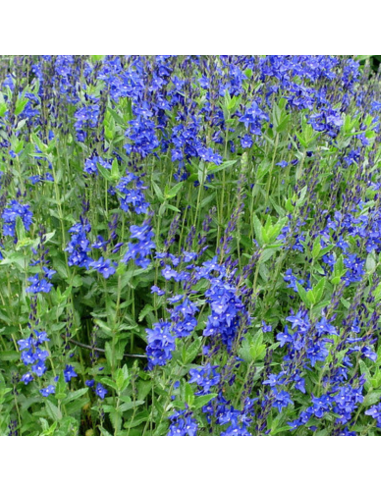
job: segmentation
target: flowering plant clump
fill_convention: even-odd
[[[292,55],[16,55],[1,60],[0,78],[0,435],[309,436],[344,436],[381,435],[381,123],[380,79],[363,60],[368,56]]]

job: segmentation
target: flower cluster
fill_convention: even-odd
[[[189,410],[185,410],[176,412],[170,417],[171,423],[169,431],[168,436],[195,436],[197,433],[198,425],[192,414]]]
[[[149,219],[143,223],[142,227],[134,225],[130,227],[131,237],[129,238],[137,240],[137,242],[129,242],[127,251],[123,257],[122,262],[126,263],[131,260],[133,260],[137,266],[143,269],[146,269],[150,266],[151,262],[148,257],[156,247],[154,242],[152,240],[154,236]]]
[[[106,260],[102,257],[96,261],[94,261],[90,262],[88,266],[93,268],[97,271],[106,279],[107,279],[116,272],[115,268],[111,265],[111,260],[109,259]]]
[[[91,227],[89,223],[86,219],[80,219],[82,220],[69,229],[69,231],[71,234],[71,239],[65,251],[67,251],[70,255],[68,261],[69,266],[74,266],[84,267],[87,269],[89,268],[92,261],[88,254],[90,251],[90,242],[87,237],[87,233],[91,232]]]
[[[207,278],[210,282],[210,287],[205,293],[212,312],[208,318],[206,326],[203,333],[204,337],[220,337],[222,341],[230,352],[237,334],[242,323],[245,323],[247,327],[251,324],[245,307],[237,292],[236,286],[230,280],[229,275],[225,267],[217,264],[217,257],[212,260],[204,263],[198,272],[198,278]],[[210,274],[215,272],[219,275],[215,277]]]
[[[115,188],[120,192],[120,207],[124,212],[133,211],[137,214],[145,214],[148,212],[149,204],[146,200],[144,195],[143,190],[147,189],[142,180],[131,172],[127,172],[127,176],[123,177]]]
[[[0,434],[141,434],[250,436],[255,435],[380,435],[381,425],[380,385],[381,249],[381,178],[380,161],[381,121],[380,74],[372,74],[371,65],[352,55],[21,55],[5,57],[0,65],[0,262],[3,272],[0,338],[5,354],[0,374],[10,391],[3,395]],[[18,342],[20,361],[14,350],[16,328],[29,336]]]
[[[42,279],[39,274],[34,275],[33,277],[29,277],[28,280],[31,284],[25,291],[31,293],[36,294],[40,292],[49,293],[54,285],[48,281],[52,278],[56,271],[48,268],[44,266],[43,269],[43,274]]]
[[[175,338],[171,333],[171,324],[167,322],[159,322],[154,324],[153,329],[147,329],[147,341],[148,345],[146,350],[148,359],[148,365],[150,370],[157,366],[163,366],[172,358],[173,352],[175,349]]]
[[[15,200],[11,200],[8,207],[4,211],[2,215],[2,219],[4,220],[3,232],[4,236],[9,236],[16,237],[16,223],[17,217],[20,217],[24,226],[28,232],[32,223],[33,214],[31,211],[29,205],[24,205]]]
[[[74,127],[76,131],[77,139],[80,142],[84,142],[87,135],[86,128],[96,128],[100,109],[98,104],[91,104],[87,106],[79,109],[75,112],[74,116],[75,120]]]
[[[41,378],[47,369],[45,362],[49,355],[48,351],[40,348],[43,343],[50,341],[45,331],[40,331],[34,330],[32,334],[26,339],[22,339],[18,341],[21,352],[21,359],[25,366],[29,366],[28,371],[21,377],[21,381],[26,385],[35,379],[33,375]]]

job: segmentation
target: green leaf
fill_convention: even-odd
[[[6,103],[0,103],[0,117],[3,117],[7,110],[7,106]]]
[[[195,398],[193,407],[196,409],[196,410],[201,408],[206,405],[218,395],[213,393],[212,394],[204,395],[200,396]]]
[[[67,396],[67,394],[62,392],[56,392],[55,396],[57,400],[64,400]]]
[[[253,214],[253,223],[255,235],[258,242],[260,246],[263,246],[264,242],[263,235],[263,227],[260,221],[256,215],[257,214]]]
[[[301,145],[305,148],[309,147],[308,146],[308,142],[305,139],[303,135],[297,132],[295,132],[296,136],[298,139]]]
[[[258,330],[252,340],[250,344],[250,350],[251,360],[253,361],[262,360],[264,357],[266,350],[266,346],[263,342],[263,334],[262,330]]]
[[[178,182],[173,188],[167,192],[165,198],[167,199],[171,199],[175,197],[182,188],[184,184],[184,182]]]
[[[42,436],[53,436],[54,434],[54,432],[58,424],[58,421],[55,421],[49,428],[49,425],[47,421],[45,419],[41,418],[39,419],[40,421],[42,426],[43,432]]]
[[[134,400],[136,401],[131,401],[123,403],[120,407],[119,409],[121,412],[125,412],[129,410],[133,409],[144,404],[146,402],[143,400]]]
[[[107,377],[103,378],[101,380],[102,383],[112,388],[117,392],[118,392],[118,387],[116,383],[111,379]]]
[[[22,220],[20,216],[17,216],[16,219],[16,230],[17,238],[20,242],[21,241],[25,238],[25,228]]]
[[[167,208],[176,212],[176,213],[180,213],[181,211],[176,207],[172,205],[167,203],[166,205],[166,209]]]
[[[334,266],[334,269],[332,277],[331,282],[333,285],[337,285],[340,283],[341,279],[345,274],[347,270],[347,269],[344,268],[344,264],[343,255],[341,255],[336,262]]]
[[[112,181],[113,179],[110,170],[109,170],[105,168],[100,164],[98,162],[97,166],[98,170],[104,179],[106,179],[106,181]]]
[[[141,412],[134,417],[133,421],[128,421],[124,423],[124,428],[131,428],[136,427],[141,424],[147,421],[150,416],[150,412],[146,410],[142,412]]]
[[[118,123],[121,127],[126,128],[126,123],[123,119],[116,111],[109,107],[108,106],[107,111],[112,116],[116,123]]]
[[[324,278],[322,278],[319,282],[308,294],[310,294],[312,291],[313,303],[315,304],[319,303],[320,299],[321,300],[324,293],[325,288],[326,284],[326,279]]]
[[[59,420],[62,418],[62,414],[59,408],[55,405],[49,400],[48,399],[45,401],[45,405],[48,416],[53,420]]]
[[[351,303],[346,299],[342,298],[341,297],[340,302],[343,304],[345,308],[349,309],[351,305]]]
[[[306,185],[298,194],[298,198],[296,202],[296,204],[299,208],[302,205],[306,196],[307,191],[308,187]]]
[[[124,365],[123,368],[117,370],[115,374],[115,379],[119,394],[120,393],[122,393],[127,387],[130,381],[131,377],[129,373],[127,365]]]
[[[257,170],[256,177],[258,181],[259,181],[266,176],[266,175],[269,171],[272,163],[268,160],[263,160],[259,165]]]
[[[183,347],[182,358],[184,364],[188,364],[194,361],[194,360],[197,356],[199,353],[201,346],[202,342],[201,339],[196,339],[187,349],[185,345],[185,343]]]
[[[266,351],[266,346],[263,342],[263,332],[259,328],[253,337],[250,333],[248,333],[242,343],[242,345],[238,352],[240,357],[243,358],[245,362],[249,363],[257,361],[263,359]]]
[[[104,427],[100,426],[99,427],[100,432],[101,430],[101,435],[103,436],[110,437],[113,435],[109,433]]]
[[[378,403],[380,403],[381,397],[381,390],[377,390],[370,393],[365,396],[363,404],[366,407],[374,405]]]
[[[362,62],[360,61],[364,61],[370,59],[372,55],[357,55],[356,58],[356,60]]]
[[[286,210],[291,213],[293,212],[295,207],[294,206],[292,201],[291,198],[288,198],[286,201],[285,206]]]
[[[57,382],[56,389],[56,395],[57,399],[62,399],[66,397],[65,391],[66,391],[67,385],[66,381],[65,380],[63,372],[61,371]],[[58,398],[59,395],[63,395],[61,394],[65,394],[65,396],[62,398]]]
[[[106,342],[105,347],[105,351],[106,359],[110,367],[114,367],[115,363],[115,354],[114,354],[110,343],[108,342]]]
[[[321,245],[321,241],[320,237],[317,237],[313,243],[312,256],[313,259],[317,259],[319,256],[320,252],[322,248]]]
[[[148,304],[144,306],[144,307],[140,312],[138,319],[139,322],[141,323],[148,314],[154,310],[153,306],[152,306],[149,304]]]
[[[101,320],[95,317],[94,322],[106,335],[111,335],[112,333],[111,327],[110,329],[107,324]]]
[[[306,290],[298,283],[297,284],[297,289],[300,296],[302,300],[307,307],[310,307],[311,303],[310,299],[308,298],[308,294]]]
[[[180,409],[181,410],[185,410],[186,406],[184,402],[183,401],[175,400],[172,404],[174,408]]]
[[[27,99],[18,99],[16,103],[15,111],[15,115],[17,116],[22,113],[25,108],[26,105],[28,101]]]
[[[191,408],[193,405],[193,403],[195,399],[193,390],[190,384],[189,383],[185,383],[185,401]]]
[[[276,254],[277,250],[273,248],[267,248],[269,249],[265,249],[262,253],[259,260],[259,263],[264,263],[269,259]]]
[[[237,160],[234,160],[230,161],[226,161],[219,165],[213,164],[209,166],[208,166],[207,170],[208,174],[214,174],[230,167],[237,163]]]
[[[64,405],[65,404],[69,403],[78,399],[88,392],[89,388],[87,387],[85,388],[83,388],[70,393],[63,401]]]
[[[366,262],[366,269],[369,274],[371,274],[375,272],[376,268],[376,262],[374,253],[369,253],[371,254],[368,254]]]
[[[267,235],[267,239],[266,243],[269,244],[276,240],[282,230],[288,222],[289,218],[285,217],[281,219],[273,226],[271,225],[270,224],[266,231]]]
[[[140,400],[144,400],[149,393],[151,392],[152,386],[152,381],[139,381],[137,385],[138,391],[138,399]]]
[[[291,115],[287,115],[287,114],[283,116],[276,129],[277,132],[279,133],[285,130],[290,122],[291,117]]]
[[[163,194],[161,190],[157,184],[153,181],[152,180],[152,185],[154,189],[156,196],[158,197],[159,201],[163,203],[165,199]]]
[[[119,168],[117,159],[114,159],[112,163],[111,176],[112,179],[114,180],[118,180],[120,177]]]
[[[379,302],[381,299],[381,284],[379,284],[374,291],[374,295],[373,293],[376,302]]]
[[[366,390],[369,390],[371,387],[370,380],[371,382],[372,377],[368,367],[367,367],[366,363],[362,360],[360,360],[359,363],[361,374],[364,374],[366,378],[366,382],[364,386]]]
[[[18,361],[20,358],[20,353],[19,353],[15,351],[4,351],[0,352],[0,360],[6,362],[11,362]]]

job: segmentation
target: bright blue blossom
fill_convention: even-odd
[[[74,367],[70,365],[66,365],[66,366],[63,372],[64,374],[64,378],[67,383],[70,382],[71,379],[77,377],[77,373],[75,372]]]
[[[41,393],[43,397],[47,397],[52,394],[55,394],[55,386],[51,385],[50,385],[45,388],[41,389],[40,392]]]
[[[52,290],[53,284],[49,282],[44,278],[40,279],[39,274],[34,275],[36,276],[30,277],[29,276],[28,280],[31,284],[27,289],[26,287],[26,292],[29,292],[35,294],[41,292],[48,293]]]
[[[166,364],[172,357],[172,354],[175,349],[175,337],[171,334],[170,327],[171,327],[170,323],[164,322],[159,322],[154,324],[153,329],[146,329],[148,346],[146,350],[150,369],[157,365],[162,366]]]
[[[120,204],[121,209],[126,212],[133,211],[137,214],[144,214],[148,212],[149,204],[146,200],[143,191],[147,189],[142,180],[132,173],[128,172],[127,173],[126,177],[122,177],[120,181],[116,187],[119,192]]]
[[[99,260],[89,263],[89,267],[91,267],[98,271],[105,279],[107,279],[116,272],[116,269],[112,266],[111,265],[111,260],[109,259],[105,260],[102,256]]]
[[[103,400],[108,392],[108,390],[104,388],[102,384],[98,383],[96,387],[96,388],[95,392],[97,396],[98,396]]]
[[[169,430],[168,436],[193,436],[197,435],[198,425],[191,412],[186,410],[176,412],[170,417],[171,423]]]
[[[29,231],[32,221],[33,215],[31,211],[29,205],[24,205],[20,203],[15,200],[11,200],[8,207],[4,211],[2,215],[2,219],[4,220],[3,232],[4,236],[10,236],[15,237],[16,219],[20,217],[24,226],[27,231]]]

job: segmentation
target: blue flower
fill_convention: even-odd
[[[40,394],[41,393],[43,397],[47,397],[52,394],[55,394],[55,386],[51,385],[50,385],[46,388],[44,388],[40,390]]]
[[[120,194],[120,206],[123,211],[127,212],[131,210],[138,214],[144,214],[148,212],[149,204],[146,200],[144,195],[143,190],[147,189],[142,180],[133,174],[127,171],[127,177],[122,177],[119,183],[116,187]]]
[[[149,220],[146,220],[141,227],[135,226],[130,226],[131,238],[138,240],[138,243],[128,242],[128,249],[122,261],[122,262],[126,263],[131,260],[134,260],[135,264],[142,269],[146,269],[150,266],[151,262],[148,257],[156,247],[155,243],[152,241],[154,234]]]
[[[98,175],[98,169],[97,167],[98,157],[94,156],[94,157],[89,158],[85,161],[84,170],[85,172],[89,174],[93,174]]]
[[[4,236],[10,236],[15,237],[15,233],[16,221],[17,217],[20,217],[26,230],[29,231],[32,221],[33,214],[30,210],[30,206],[21,204],[15,200],[12,200],[9,205],[10,206],[3,211],[2,217],[4,221],[4,225],[3,232]]]
[[[155,293],[159,296],[161,296],[165,295],[165,291],[156,286],[152,286],[151,289],[151,293]]]
[[[22,351],[21,355],[21,359],[25,365],[35,364],[33,363],[36,362],[37,358],[34,351],[32,349],[30,350],[26,350]]]
[[[31,184],[36,184],[40,182],[42,180],[40,175],[35,175],[37,176],[32,176],[28,178],[33,183]]]
[[[340,416],[337,420],[337,423],[344,424],[348,423],[351,419],[353,414],[356,410],[359,404],[363,402],[364,398],[362,394],[363,386],[360,386],[357,388],[352,387],[350,383],[340,388],[339,392],[333,397],[334,403],[334,412]]]
[[[35,294],[41,292],[48,293],[50,292],[52,287],[53,287],[53,284],[49,283],[45,278],[40,279],[38,274],[34,275],[36,276],[30,277],[29,276],[28,280],[31,284],[32,285],[27,288],[26,287],[26,292],[34,293]]]
[[[219,366],[213,366],[209,363],[197,371],[197,369],[191,369],[189,372],[191,378],[188,383],[195,383],[203,389],[195,394],[198,395],[196,396],[209,394],[212,387],[216,386],[220,381],[220,376],[216,370]]]
[[[239,119],[240,122],[244,123],[246,129],[249,129],[250,133],[257,135],[261,135],[262,131],[262,122],[269,121],[268,115],[261,109],[256,101],[253,101],[251,107],[247,108],[245,113]]]
[[[286,161],[283,160],[281,161],[277,163],[276,162],[276,166],[278,166],[282,168],[285,168],[290,164]]]
[[[95,393],[103,400],[108,392],[108,390],[103,387],[102,384],[98,383],[96,387]]]
[[[33,348],[34,344],[34,340],[32,336],[30,336],[27,340],[22,339],[17,342],[20,348],[20,350],[27,350]]]
[[[275,389],[273,390],[274,400],[272,406],[275,408],[277,408],[279,412],[280,412],[289,405],[293,403],[288,392],[284,391],[279,391]]]
[[[168,436],[194,436],[197,434],[198,426],[197,422],[194,418],[192,413],[188,410],[185,410],[176,412],[170,417],[171,423],[169,430]]]
[[[99,260],[89,263],[89,266],[94,268],[96,270],[106,279],[107,279],[116,272],[115,268],[111,266],[111,262],[110,259],[105,260],[102,256]]]
[[[34,334],[36,339],[36,345],[39,345],[45,342],[49,342],[50,340],[48,337],[46,332],[45,331],[39,332],[36,330],[34,330]]]
[[[324,316],[316,325],[316,329],[317,329],[319,335],[327,334],[332,335],[338,335],[337,329],[332,325],[328,323],[328,322]]]
[[[272,331],[272,326],[265,323],[265,321],[262,321],[262,326],[261,326],[263,333],[267,333]]]
[[[64,374],[64,378],[67,383],[70,382],[71,379],[77,377],[77,373],[75,372],[74,367],[70,365],[66,365],[66,366],[63,372]]]
[[[243,148],[251,148],[253,144],[253,140],[251,136],[252,135],[245,135],[241,140],[241,144]]]
[[[72,235],[71,239],[65,251],[69,252],[70,254],[68,261],[69,267],[74,265],[88,269],[91,261],[87,253],[90,252],[90,242],[87,238],[86,234],[91,231],[91,227],[87,220],[81,218],[81,222],[77,223],[68,230]]]
[[[368,410],[365,411],[365,415],[371,416],[371,417],[377,421],[377,427],[380,428],[381,428],[381,404],[380,404],[373,406]]]
[[[172,358],[172,354],[175,349],[175,337],[171,334],[170,327],[171,327],[170,323],[164,322],[159,322],[154,324],[153,329],[146,329],[148,343],[146,351],[149,363],[149,369],[152,369],[155,365],[163,366]]]
[[[45,373],[47,369],[43,361],[39,360],[31,367],[33,373],[34,373],[39,377],[40,377]]]
[[[27,385],[34,380],[34,378],[31,372],[28,372],[21,377],[21,381],[26,385]]]

